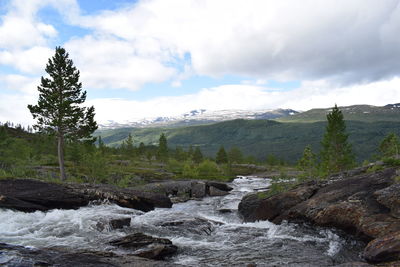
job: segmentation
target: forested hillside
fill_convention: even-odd
[[[305,147],[309,144],[314,151],[319,151],[322,137],[325,130],[326,122],[322,121],[310,123],[299,123],[297,122],[285,123],[268,120],[234,120],[210,125],[175,128],[127,128],[101,131],[97,133],[102,136],[105,143],[112,146],[118,146],[131,133],[133,137],[135,144],[142,142],[146,144],[156,144],[162,131],[168,139],[168,143],[171,148],[178,146],[189,147],[190,145],[199,146],[205,155],[214,156],[220,146],[223,145],[228,149],[233,146],[239,147],[245,155],[252,155],[263,161],[269,155],[274,155],[287,161],[293,163],[300,157]],[[353,147],[356,157],[359,162],[373,157],[376,152],[377,146],[387,133],[391,132],[400,133],[400,122],[396,121],[383,121],[384,117],[381,121],[366,122],[364,121],[347,121],[347,130],[349,134],[349,140]]]

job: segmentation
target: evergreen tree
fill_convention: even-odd
[[[216,163],[220,164],[227,163],[228,161],[228,156],[223,146],[222,145],[217,153],[216,158]]]
[[[186,152],[181,148],[183,147],[177,146],[176,146],[174,154],[174,158],[179,161],[183,161],[185,160],[187,156],[186,157]]]
[[[228,157],[230,162],[233,163],[242,163],[243,161],[243,155],[240,149],[239,148],[234,146],[235,147],[232,147],[228,153]]]
[[[158,159],[162,161],[166,161],[168,158],[168,148],[166,136],[165,136],[163,132],[160,136],[159,140],[159,144],[157,154]]]
[[[203,161],[203,155],[200,149],[200,147],[196,146],[196,147],[193,153],[193,160],[195,163],[199,163]]]
[[[297,167],[299,170],[304,172],[302,176],[299,178],[306,180],[310,180],[316,177],[317,175],[317,161],[316,156],[312,151],[310,146],[308,144],[304,150],[302,158],[298,161]]]
[[[142,141],[139,145],[138,150],[139,155],[141,155],[141,156],[145,154],[146,148],[143,142]]]
[[[98,136],[98,144],[99,150],[100,150],[102,154],[104,154],[106,150],[106,147],[103,141],[101,136]]]
[[[129,132],[127,139],[123,141],[123,147],[125,152],[127,156],[132,157],[130,156],[134,156],[134,144],[132,135]]]
[[[194,152],[193,147],[194,146],[190,145],[188,151],[188,158],[191,159],[193,158],[193,154]]]
[[[56,135],[58,142],[58,155],[61,181],[66,179],[64,163],[64,145],[65,139],[88,139],[97,128],[97,124],[94,120],[94,106],[88,108],[80,106],[86,101],[86,91],[82,91],[82,84],[79,80],[80,74],[73,63],[65,49],[60,47],[56,47],[55,55],[49,60],[46,66],[45,71],[49,74],[49,78],[41,77],[41,86],[38,86],[39,98],[37,105],[27,105],[37,123],[34,128],[39,131]]]
[[[393,133],[389,133],[381,142],[379,146],[379,150],[383,158],[384,157],[390,157],[397,156],[399,155],[400,143],[399,138],[396,134],[392,132]]]
[[[353,167],[355,164],[354,154],[352,152],[352,146],[347,142],[348,134],[346,134],[346,127],[343,115],[339,109],[336,104],[331,112],[327,114],[327,119],[328,123],[326,129],[323,139],[321,143],[322,147],[321,154],[321,166],[322,170],[326,175],[344,170]]]

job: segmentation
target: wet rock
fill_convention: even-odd
[[[372,240],[367,246],[364,251],[364,255],[365,259],[371,262],[382,262],[398,260],[400,261],[400,231],[398,232],[389,234],[385,236]]]
[[[299,186],[287,192],[281,193],[268,198],[264,199],[262,194],[254,193],[247,195],[243,198],[239,204],[238,209],[239,212],[245,221],[270,220],[274,220],[278,216],[284,213],[284,212],[312,196],[319,187],[314,183],[308,183],[302,186]]]
[[[131,208],[146,211],[152,210],[156,207],[162,207],[169,208],[173,205],[168,197],[156,193],[144,192],[120,188],[109,185],[73,184],[65,184],[65,185],[46,182],[30,179],[6,179],[0,181],[0,208],[5,208],[28,212],[32,212],[37,210],[44,211],[52,209],[75,209],[87,205],[90,201],[107,199],[123,207]]]
[[[338,264],[340,265],[335,265],[335,267],[369,267],[374,266],[364,262],[347,262],[349,263]]]
[[[111,185],[97,184],[98,185],[86,184],[69,184],[65,186],[70,190],[75,193],[80,194],[87,196],[91,200],[99,200],[106,199],[123,207],[131,208],[140,210],[146,212],[152,210],[156,207],[164,208],[168,208],[172,207],[172,203],[169,198],[164,195],[151,192],[146,192],[130,189],[119,188]]]
[[[133,189],[148,192],[154,192],[162,194],[169,196],[174,203],[184,202],[193,198],[202,198],[206,196],[223,196],[229,194],[227,193],[233,189],[225,183],[220,182],[206,181],[197,181],[191,180],[189,181],[169,181],[153,183],[147,184],[139,187],[131,188]]]
[[[10,267],[32,267],[47,266],[68,267],[72,266],[77,267],[147,267],[176,266],[176,264],[170,264],[165,262],[161,262],[143,258],[128,254],[120,255],[110,252],[104,252],[81,250],[72,251],[69,249],[35,249],[1,243],[0,244],[0,265]]]
[[[393,184],[393,179],[396,175],[396,168],[389,168],[373,173],[365,173],[361,168],[332,176],[326,181],[315,183],[304,183],[286,192],[266,198],[261,194],[254,193],[244,197],[239,205],[239,212],[245,221],[268,220],[279,223],[284,220],[293,221],[308,221],[323,226],[336,227],[361,236],[368,240],[377,239],[368,245],[365,256],[371,261],[386,261],[399,258],[393,258],[395,254],[400,255],[399,246],[400,221],[398,217],[399,189],[398,185]]]
[[[171,241],[167,239],[163,238],[157,238],[140,233],[135,233],[113,241],[109,242],[111,245],[121,247],[128,249],[134,250],[134,255],[147,258],[154,259],[162,259],[173,254],[177,251],[177,247],[173,245]]]
[[[400,218],[400,184],[394,184],[389,187],[376,191],[374,194],[378,202],[387,207],[391,210],[391,215],[396,218]]]
[[[191,185],[191,196],[195,198],[202,198],[206,196],[206,184],[203,182],[193,182]]]
[[[71,192],[61,185],[53,183],[49,183],[31,179],[5,179],[0,181],[0,208],[4,208],[13,209],[26,212],[33,212],[37,210],[42,211],[46,211],[52,209],[75,209],[88,204],[89,198],[84,195]]]
[[[108,221],[101,221],[96,224],[97,229],[100,231],[108,230],[112,230],[121,229],[125,227],[129,227],[130,226],[131,218],[121,218],[117,219],[113,219]]]
[[[219,190],[227,192],[232,191],[230,190],[234,189],[225,183],[219,182],[208,181],[207,184],[207,186],[213,187]]]
[[[209,196],[224,196],[229,194],[229,192],[228,191],[224,191],[217,188],[213,186],[210,186],[209,189],[209,193],[208,191]]]
[[[174,231],[178,233],[184,233],[184,232],[197,234],[200,235],[210,235],[215,229],[215,225],[221,225],[222,223],[214,221],[209,220],[204,218],[197,217],[195,218],[184,218],[172,221],[164,222],[159,225],[163,227],[167,227],[172,231]]]

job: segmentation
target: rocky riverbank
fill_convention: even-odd
[[[384,263],[388,266],[400,266],[400,184],[395,182],[400,173],[398,168],[387,168],[378,172],[369,173],[366,168],[361,168],[332,176],[325,181],[302,183],[289,191],[265,198],[265,194],[253,193],[245,196],[239,204],[239,212],[245,221],[250,222],[261,220],[268,220],[278,224],[284,221],[307,221],[321,226],[336,227],[352,233],[370,241],[364,251],[363,257],[370,263]]]

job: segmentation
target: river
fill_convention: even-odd
[[[177,255],[166,260],[167,261],[187,266],[245,266],[252,263],[262,266],[330,266],[351,261],[360,261],[359,254],[365,244],[348,237],[338,230],[317,227],[304,224],[285,223],[278,225],[265,221],[243,224],[237,213],[237,206],[243,196],[259,188],[266,188],[269,184],[268,179],[253,177],[239,177],[231,183],[233,189],[229,195],[221,197],[208,197],[201,200],[192,200],[184,203],[174,204],[171,209],[158,209],[145,213],[140,211],[124,208],[108,203],[95,203],[77,210],[54,210],[47,212],[26,213],[0,209],[0,242],[41,248],[46,247],[64,247],[84,249],[113,251],[117,253],[125,252],[107,245],[108,241],[135,232],[140,232],[154,236],[168,238],[179,248]],[[131,217],[131,226],[123,229],[115,230],[99,230],[99,223],[106,222],[111,219]]]

